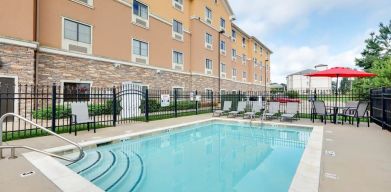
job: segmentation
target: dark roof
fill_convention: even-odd
[[[306,69],[295,73],[293,73],[287,76],[298,75],[303,75],[315,72],[318,70],[310,69]]]

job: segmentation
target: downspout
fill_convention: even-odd
[[[33,40],[34,42],[38,42],[38,6],[38,0],[34,0],[33,11]],[[38,81],[38,50],[39,44],[36,49],[34,51],[34,79],[33,81],[34,87],[37,87]]]

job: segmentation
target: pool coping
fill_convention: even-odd
[[[112,144],[120,142],[121,140],[132,139],[161,133],[185,127],[191,125],[217,120],[222,121],[240,122],[247,123],[272,125],[289,126],[304,128],[313,128],[298,167],[289,189],[290,192],[309,192],[318,191],[319,185],[320,171],[321,155],[323,139],[323,126],[317,126],[305,125],[290,123],[282,123],[266,121],[251,121],[243,119],[234,119],[210,118],[203,120],[196,121],[155,129],[132,133],[83,142],[78,144],[85,149],[95,148],[102,144]],[[74,191],[76,192],[83,191],[99,192],[104,191],[62,164],[58,161],[51,157],[40,154],[36,152],[23,153],[24,157],[36,167],[50,180],[63,191]],[[66,145],[64,146],[47,149],[45,151],[62,155],[78,152],[73,145]]]

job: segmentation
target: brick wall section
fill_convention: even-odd
[[[207,88],[211,88],[216,92],[218,89],[218,79],[204,76],[183,74],[165,71],[161,71],[158,73],[156,69],[149,69],[135,66],[125,65],[120,65],[119,67],[115,67],[113,63],[104,62],[53,54],[43,53],[39,53],[38,78],[38,84],[49,85],[53,83],[60,84],[63,80],[76,81],[92,81],[94,87],[107,87],[118,86],[127,81],[134,81],[149,85],[150,89],[170,90],[176,86],[185,88],[185,90],[198,90],[203,91]],[[242,83],[226,80],[222,80],[221,88],[228,91],[235,90],[241,90],[245,91],[256,90],[261,91],[261,86]]]
[[[18,76],[18,83],[24,84],[27,83],[32,84],[34,79],[33,74],[34,76],[34,49],[19,46],[4,44],[0,43],[0,76],[4,75],[7,76]]]

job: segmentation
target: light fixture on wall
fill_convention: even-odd
[[[118,68],[122,65],[118,63],[117,63],[113,63],[113,66],[116,68]]]

